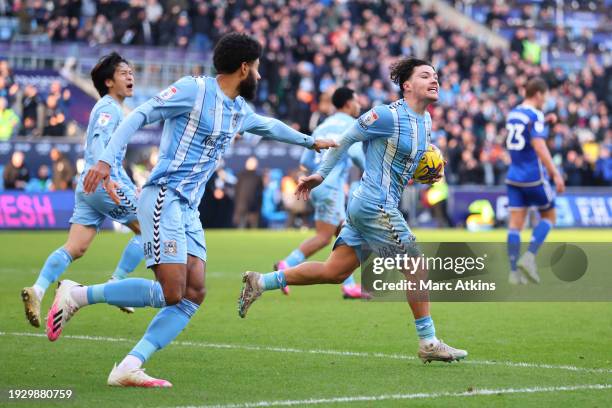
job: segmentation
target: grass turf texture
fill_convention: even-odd
[[[287,400],[332,399],[317,406],[452,406],[607,406],[612,398],[612,389],[506,393],[461,397],[438,395],[470,391],[605,384],[612,385],[612,303],[434,303],[431,309],[439,336],[453,346],[467,349],[471,355],[466,362],[424,364],[415,359],[417,343],[413,321],[407,304],[342,301],[338,286],[292,287],[291,297],[284,297],[280,292],[268,293],[255,304],[244,321],[237,316],[236,301],[241,286],[240,275],[246,269],[269,271],[273,262],[284,256],[311,232],[270,232],[206,231],[209,256],[207,279],[208,294],[205,303],[175,343],[155,355],[146,366],[148,373],[174,382],[174,388],[165,390],[117,389],[104,385],[114,362],[120,361],[142,335],[156,310],[139,308],[134,315],[125,315],[112,306],[98,305],[81,310],[68,325],[59,341],[51,343],[44,336],[44,329],[35,329],[26,322],[19,294],[21,287],[32,284],[47,255],[64,242],[66,232],[26,233],[0,233],[0,323],[0,351],[2,358],[0,385],[2,406],[7,402],[7,389],[75,389],[73,401],[20,401],[13,406],[50,406],[159,407],[224,404]],[[88,284],[108,279],[130,235],[103,233],[98,236],[86,256],[72,265],[64,277]],[[420,241],[505,241],[504,231],[474,234],[453,230],[415,231]],[[569,231],[554,230],[550,240],[571,241],[612,242],[611,230]],[[340,402],[333,398],[417,393],[436,394],[422,399]],[[51,287],[43,302],[43,319],[55,293]],[[133,275],[151,278],[152,274],[141,265]],[[357,352],[352,355],[311,351],[316,349]],[[545,368],[541,365],[574,366],[580,369]],[[328,248],[314,258],[323,259],[330,253]],[[525,368],[504,362],[531,363]],[[96,340],[78,336],[99,336]],[[525,232],[523,242],[530,238]],[[600,368],[593,371],[580,368]]]

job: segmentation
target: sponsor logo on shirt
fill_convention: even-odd
[[[154,98],[158,104],[163,105],[164,105],[166,101],[172,98],[178,91],[176,87],[172,86],[170,86],[164,90],[158,95],[154,97]]]
[[[375,121],[379,119],[379,117],[377,113],[376,113],[374,109],[373,109],[363,115],[358,119],[358,123],[361,128],[365,130],[367,130]]]
[[[97,124],[102,127],[106,126],[111,121],[112,117],[113,116],[109,113],[103,112],[99,115],[98,119]]]

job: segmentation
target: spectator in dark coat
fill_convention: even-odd
[[[3,176],[4,184],[4,188],[8,190],[24,190],[30,178],[29,172],[24,163],[25,156],[23,152],[19,151],[15,151],[12,156],[10,162],[5,166]]]
[[[259,224],[263,191],[263,181],[261,175],[257,172],[258,160],[254,157],[250,157],[246,160],[245,168],[238,176],[238,181],[236,187],[234,219],[234,224],[239,228],[257,228]]]

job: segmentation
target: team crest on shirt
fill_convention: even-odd
[[[164,241],[163,244],[163,250],[164,254],[169,256],[173,256],[177,255],[177,243],[174,239],[169,241]]]
[[[231,124],[231,129],[234,130],[235,130],[238,122],[238,114],[234,114],[232,115]]]
[[[103,127],[109,124],[113,116],[109,113],[104,112],[99,115],[97,122],[98,125]]]
[[[365,130],[367,130],[379,117],[377,113],[376,113],[374,109],[373,109],[363,115],[358,119],[358,123],[361,128]]]

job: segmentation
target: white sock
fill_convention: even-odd
[[[419,338],[419,347],[423,348],[424,347],[432,347],[438,344],[439,342],[439,340],[435,336],[430,338],[424,339]]]
[[[135,356],[128,354],[116,368],[122,371],[128,371],[140,368],[142,365],[142,361],[138,358]]]
[[[85,306],[89,304],[87,296],[87,287],[85,286],[76,286],[71,289],[70,295],[77,304],[79,308]]]
[[[35,284],[33,287],[33,289],[40,301],[43,298],[46,290],[40,286]]]

